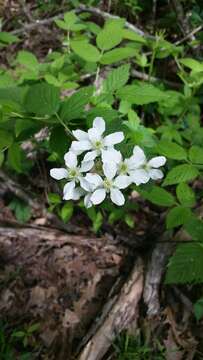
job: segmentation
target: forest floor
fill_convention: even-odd
[[[112,225],[104,224],[99,234],[95,235],[89,222],[83,214],[78,211],[70,222],[65,224],[47,210],[47,192],[52,185],[47,178],[48,168],[42,153],[38,158],[39,168],[32,174],[32,178],[9,176],[0,171],[0,360],[17,359],[40,359],[55,360],[71,359],[86,360],[113,359],[117,360],[150,359],[182,360],[203,359],[203,341],[202,322],[195,322],[193,301],[197,296],[198,289],[193,290],[193,286],[170,286],[164,284],[164,274],[168,260],[175,247],[177,239],[176,234],[172,239],[163,235],[163,214],[157,206],[148,204],[138,194],[134,194],[136,201],[142,203],[142,212],[133,215],[136,227],[132,229],[122,224]],[[33,51],[40,59],[51,49],[57,48],[59,35],[50,25],[35,27],[30,31],[24,31],[24,41],[1,51],[0,55],[2,66],[7,66],[9,60],[19,47]],[[15,30],[16,19],[20,16],[22,23],[32,17],[31,5],[23,8],[15,2],[9,2],[9,6],[1,10],[6,22],[7,30]],[[32,210],[30,219],[25,225],[17,220],[12,209],[8,207],[9,202],[16,196],[21,200],[29,203]],[[64,6],[63,2],[57,13],[63,12]],[[56,15],[50,11],[49,17]]]

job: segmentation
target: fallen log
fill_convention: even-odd
[[[119,294],[113,299],[109,300],[105,306],[103,310],[104,314],[104,319],[102,323],[98,328],[95,333],[92,337],[88,342],[80,354],[77,360],[101,360],[107,351],[118,334],[125,329],[129,328],[132,323],[136,322],[139,313],[139,309],[138,304],[142,294],[143,284],[143,265],[140,257],[135,263],[134,268],[133,268],[129,277],[121,289]]]

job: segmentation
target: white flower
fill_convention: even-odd
[[[107,194],[110,194],[110,199],[111,197],[112,202],[119,206],[124,205],[125,199],[120,189],[124,189],[129,186],[129,179],[127,175],[122,175],[115,177],[117,170],[116,164],[112,162],[113,163],[105,163],[103,166],[103,171],[105,176],[104,180],[99,174],[94,174],[88,173],[85,178],[89,183],[93,185],[94,190],[92,194],[89,199],[92,204],[97,205],[101,203],[105,198]]]
[[[158,169],[160,167],[164,165],[167,159],[163,156],[159,156],[155,157],[148,161],[147,160],[145,155],[143,151],[139,146],[135,146],[133,152],[133,158],[135,170],[134,169],[131,173],[131,177],[132,181],[133,182],[137,185],[139,185],[143,183],[147,183],[150,179],[157,180],[163,178],[164,175],[162,171]]]
[[[84,161],[92,161],[101,154],[103,162],[112,161],[116,162],[118,157],[118,151],[114,149],[114,145],[119,143],[123,141],[124,137],[123,132],[117,132],[110,134],[106,136],[103,135],[105,131],[105,121],[100,117],[96,117],[93,122],[93,127],[86,132],[81,130],[76,130],[72,132],[77,141],[73,141],[71,146],[71,150],[78,155],[84,152],[88,151],[84,157]]]
[[[64,155],[65,164],[67,168],[54,168],[50,170],[50,174],[53,178],[57,180],[66,179],[69,181],[67,183],[64,187],[63,191],[64,197],[63,195],[64,200],[77,200],[85,193],[84,190],[89,192],[90,188],[90,187],[89,183],[85,180],[82,173],[84,173],[92,169],[94,162],[92,161],[86,162],[82,162],[80,167],[79,165],[78,167],[77,155],[70,151]],[[82,190],[80,187],[76,187],[77,183],[78,185],[79,183],[82,188]]]
[[[130,177],[137,168],[136,165],[136,155],[133,155],[129,158],[123,159],[123,157],[120,151],[119,152],[119,161],[117,163],[118,174],[123,175],[129,175],[129,180],[130,182]]]

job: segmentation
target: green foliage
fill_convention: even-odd
[[[57,112],[60,103],[59,94],[59,89],[49,84],[45,83],[39,83],[41,84],[36,84],[29,88],[29,89],[25,97],[24,105],[27,112],[32,113],[33,113],[40,116],[51,115]]]
[[[25,203],[21,201],[16,198],[17,199],[13,199],[9,204],[9,208],[14,212],[16,218],[20,223],[24,223],[28,221],[31,217],[31,210],[29,206]]]
[[[157,349],[153,349],[146,343],[142,340],[141,336],[134,336],[126,334],[121,334],[123,335],[119,336],[115,344],[114,345],[115,351],[117,355],[117,360],[164,360],[165,358],[164,349],[165,348],[158,344]]]
[[[178,183],[190,181],[197,177],[199,173],[197,169],[193,166],[188,164],[184,164],[173,167],[170,171],[169,171],[163,184],[164,186],[178,184]]]
[[[203,280],[203,269],[202,264],[203,252],[203,248],[202,244],[194,243],[187,244],[183,244],[178,246],[175,253],[170,260],[166,276],[166,280],[165,280],[167,284],[174,283],[201,283]]]

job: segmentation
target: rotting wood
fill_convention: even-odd
[[[111,298],[111,307],[106,316],[103,322],[93,336],[88,342],[78,357],[78,360],[101,360],[106,353],[109,348],[117,335],[123,330],[128,328],[132,322],[135,322],[139,313],[138,308],[138,304],[140,300],[142,294],[143,286],[143,264],[140,258],[135,262],[134,267],[128,279],[123,286],[120,292],[112,302]],[[106,305],[108,307],[108,301]]]

